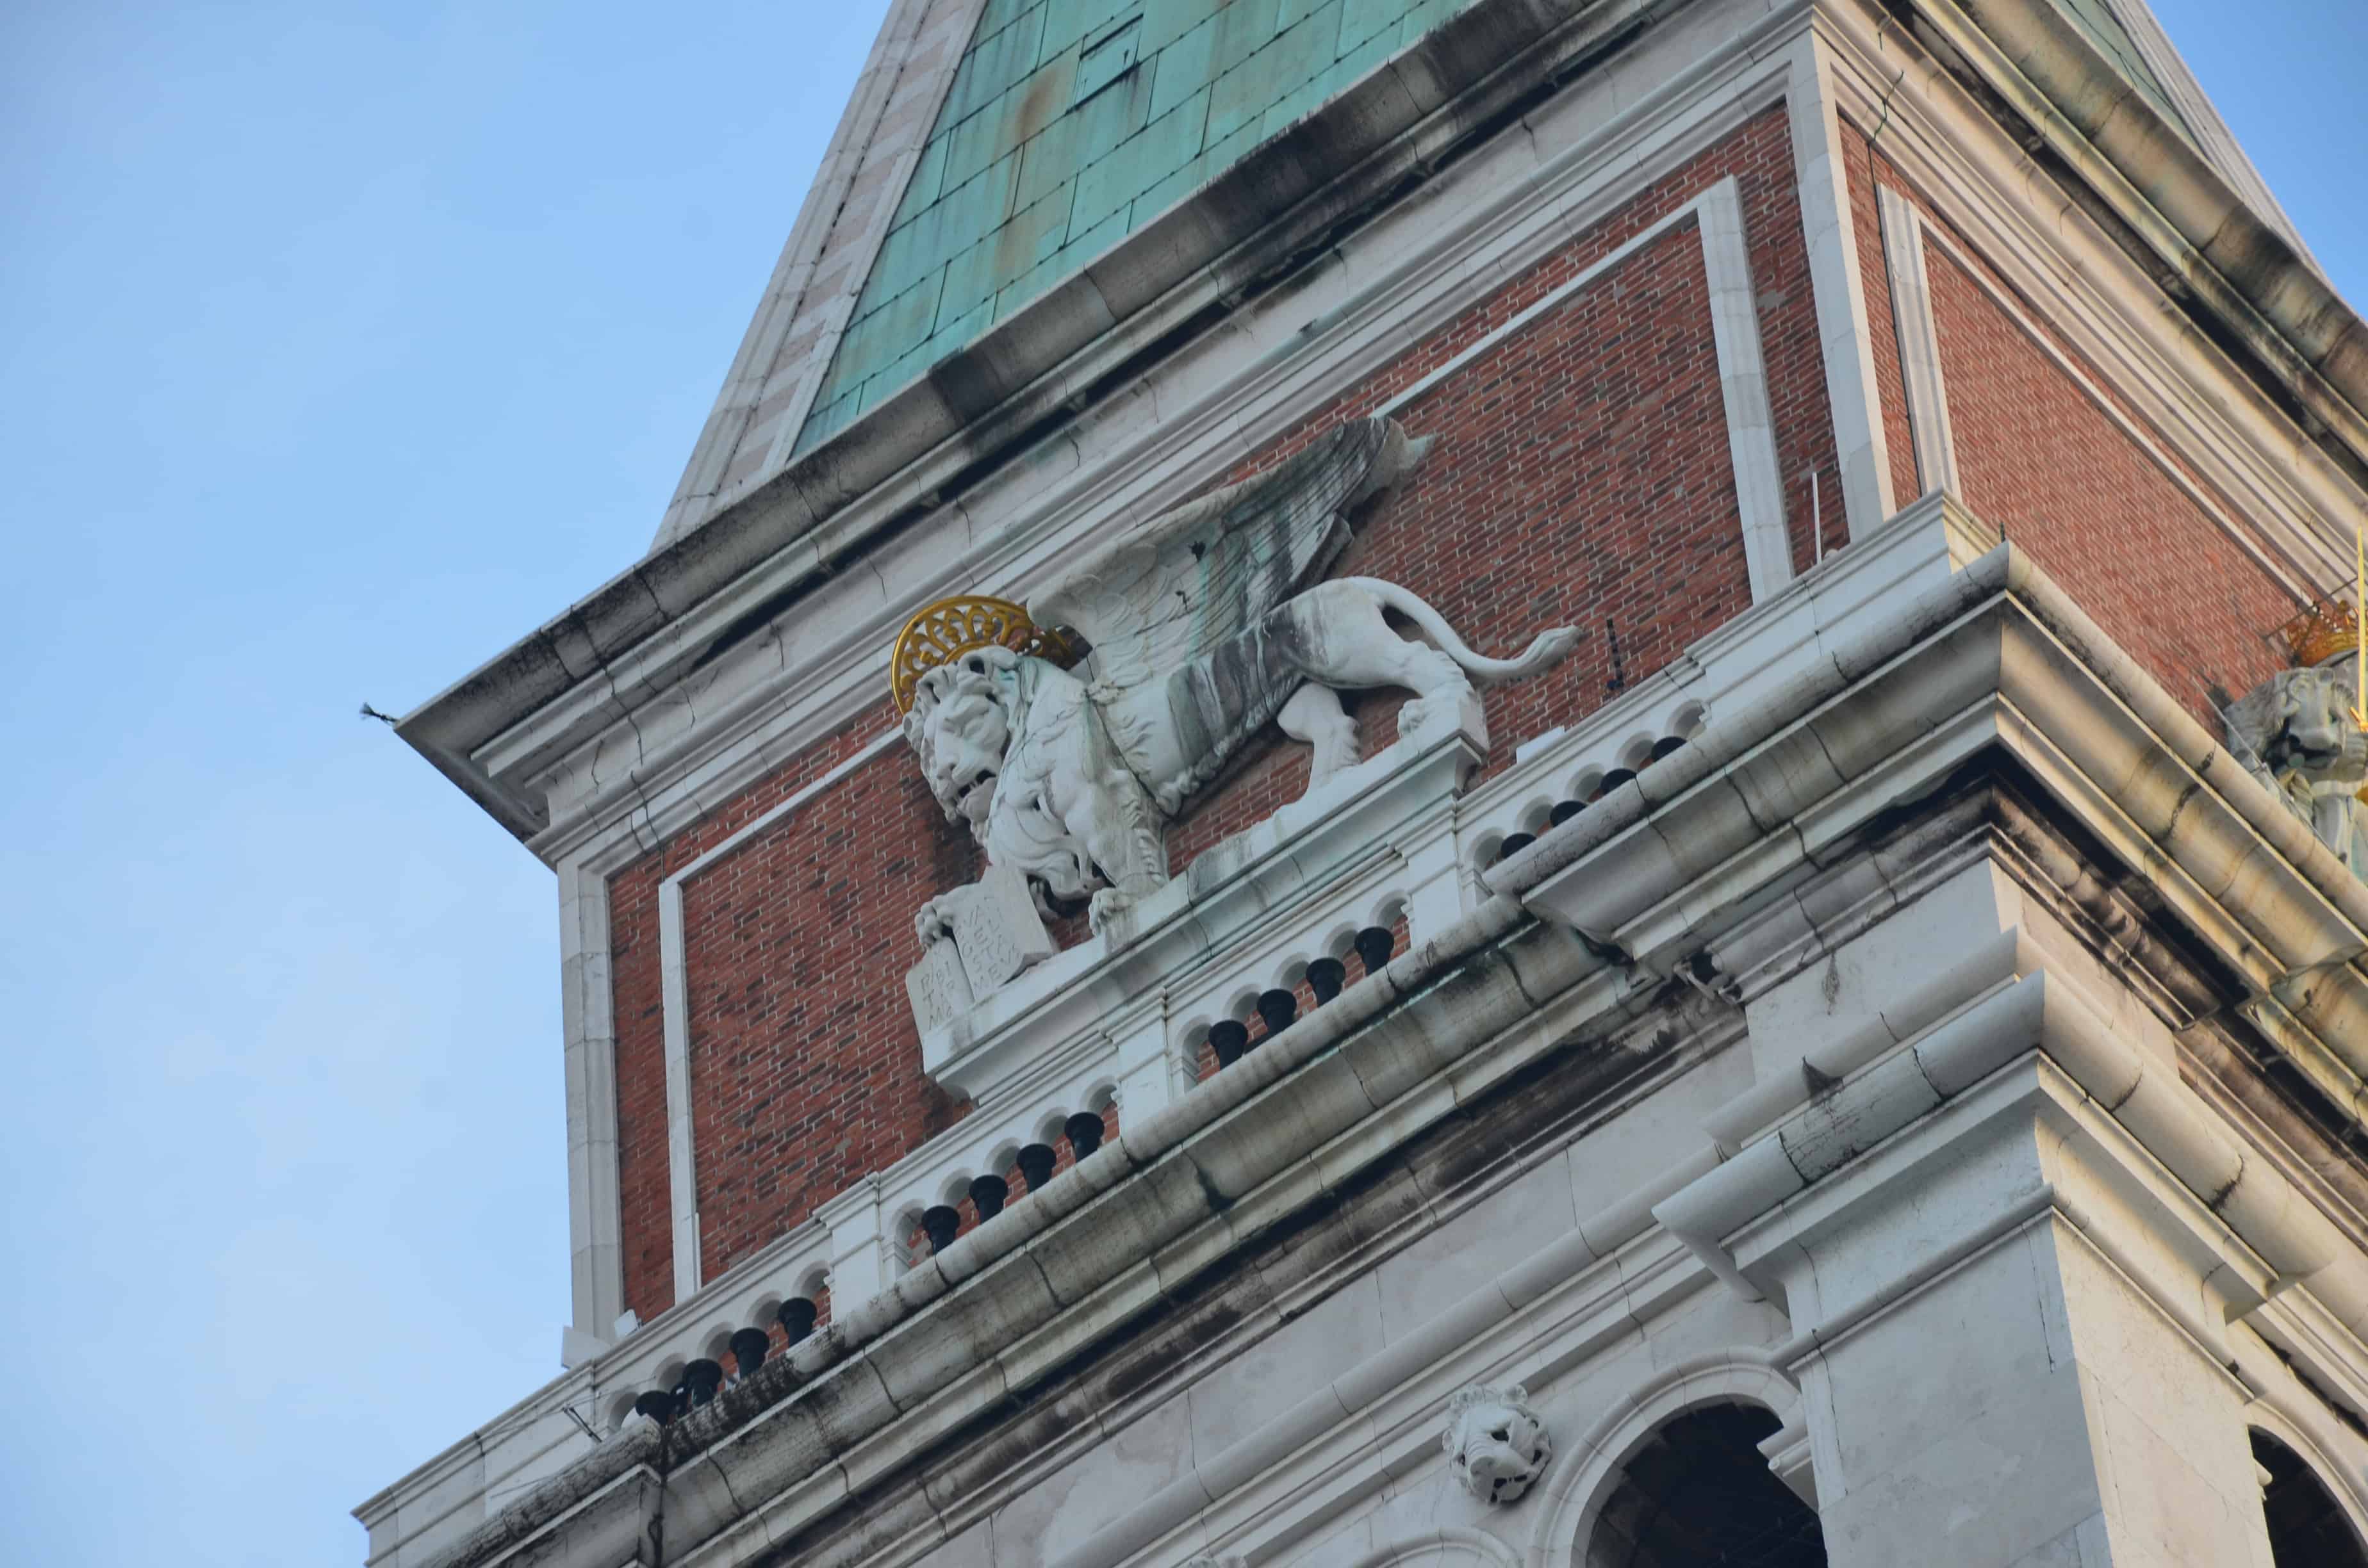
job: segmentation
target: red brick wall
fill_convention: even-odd
[[[1626,678],[1642,679],[1750,602],[1697,230],[1683,223],[1431,390],[1400,415],[1412,431],[1443,437],[1414,481],[1367,517],[1340,571],[1383,574],[1422,592],[1483,652],[1510,652],[1544,625],[1577,622],[1588,638],[1561,670],[1487,698],[1499,763],[1518,741],[1600,707],[1612,664],[1603,621],[1614,618]],[[910,915],[930,894],[976,876],[975,851],[938,810],[901,745],[889,750],[686,885],[692,1092],[704,1273],[712,1278],[866,1174],[882,1168],[962,1114],[923,1075],[901,977],[915,957]],[[1628,239],[1730,173],[1740,187],[1797,565],[1810,560],[1806,468],[1834,472],[1831,431],[1785,120],[1781,108],[1762,115],[1603,223],[1284,432],[1240,473],[1280,460],[1323,429],[1412,383]],[[610,881],[626,1301],[646,1319],[672,1302],[656,887],[664,878],[850,754],[891,722],[882,709],[794,761]],[[1269,744],[1173,837],[1175,863],[1297,794],[1305,780],[1304,749]],[[1393,739],[1399,693],[1376,693],[1360,705],[1369,751]],[[1839,506],[1827,506],[1828,549],[1843,542]]]
[[[1497,767],[1522,739],[1587,716],[1610,696],[1612,619],[1626,681],[1648,676],[1751,603],[1698,230],[1681,223],[1427,391],[1397,415],[1412,433],[1440,437],[1415,478],[1365,517],[1337,573],[1381,575],[1421,592],[1479,652],[1511,653],[1544,626],[1576,623],[1586,635],[1577,653],[1551,674],[1485,693]],[[1638,198],[1582,240],[1530,269],[1376,374],[1308,415],[1228,478],[1243,478],[1287,457],[1325,428],[1388,400],[1719,179],[1737,176],[1797,569],[1810,563],[1808,467],[1823,467],[1828,550],[1845,543],[1831,426],[1784,110],[1777,107]],[[1306,748],[1272,741],[1170,835],[1175,867],[1297,796],[1306,786]],[[1395,738],[1399,691],[1348,697],[1368,755]]]
[[[2217,727],[2216,710],[2206,691],[2215,683],[2238,695],[2284,665],[2261,640],[2297,608],[2284,589],[2028,336],[1956,261],[1936,252],[1926,257],[1951,423],[1964,499],[1976,515],[2000,528],[2072,594],[2100,627],[2208,726]]]
[[[1979,277],[1957,255],[1980,253],[1846,121],[1844,143],[1877,348],[1890,342],[1894,325],[1879,240],[1872,235],[1877,184],[1901,192],[1955,242],[1927,238],[1926,263],[1961,487],[1968,506],[2025,550],[2125,649],[2210,728],[2219,723],[2207,690],[2215,684],[2239,694],[2283,665],[2262,638],[2294,612],[2294,599],[2186,486],[2210,495],[2222,517],[2244,519],[2100,373],[2047,324],[2047,313],[1976,258]],[[1896,347],[1875,358],[1896,475],[1910,439]],[[2123,420],[2144,431],[2155,453],[2133,437]],[[2052,347],[2079,369],[2077,377],[2047,351]],[[2044,347],[2016,314],[2047,335]]]
[[[890,1164],[961,1112],[923,1074],[902,976],[915,958],[911,915],[932,893],[976,876],[975,850],[943,819],[900,741],[684,884],[685,953],[689,956],[691,1096],[703,1272],[710,1278],[808,1216],[820,1202]],[[620,1206],[626,1303],[646,1319],[673,1302],[657,899],[658,882],[853,753],[891,723],[883,708],[782,767],[609,882],[616,1026]]]

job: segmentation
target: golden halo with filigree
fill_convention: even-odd
[[[1060,630],[1036,627],[1023,605],[986,596],[966,595],[943,599],[922,609],[908,621],[898,637],[892,654],[892,699],[899,714],[910,711],[920,677],[928,670],[951,662],[965,653],[984,646],[998,646],[1043,658],[1065,667],[1076,657],[1076,645]]]

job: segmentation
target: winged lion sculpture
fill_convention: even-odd
[[[966,824],[993,866],[1019,869],[1042,904],[1087,900],[1094,928],[1168,881],[1164,830],[1269,721],[1313,747],[1311,788],[1360,759],[1357,727],[1339,703],[1339,691],[1395,686],[1415,694],[1399,712],[1401,734],[1459,709],[1474,686],[1528,676],[1559,662],[1578,640],[1574,627],[1546,630],[1514,658],[1488,658],[1472,651],[1432,607],[1405,587],[1368,576],[1316,581],[1349,540],[1351,510],[1412,471],[1427,447],[1384,418],[1339,425],[1273,471],[1163,514],[1081,563],[1028,601],[1020,635],[956,646],[917,675],[899,667],[899,699],[910,687],[903,730],[949,820]],[[915,921],[924,945],[941,939],[975,883],[930,899]],[[1068,628],[1091,650],[1074,670],[1044,655],[1037,628]],[[1384,614],[1402,616],[1426,641],[1401,636]]]

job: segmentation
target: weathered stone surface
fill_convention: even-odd
[[[1478,1500],[1492,1505],[1508,1504],[1520,1499],[1544,1472],[1552,1458],[1553,1444],[1541,1415],[1529,1404],[1527,1390],[1518,1383],[1499,1388],[1475,1384],[1460,1391],[1449,1402],[1443,1444],[1455,1481]]]

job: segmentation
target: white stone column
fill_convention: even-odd
[[[616,1137],[615,1040],[609,961],[609,903],[605,875],[573,858],[558,866],[566,1115],[573,1336],[563,1339],[569,1355],[583,1359],[616,1337],[616,1321],[624,1311]]]
[[[1434,824],[1434,831],[1400,846],[1405,856],[1406,889],[1406,915],[1410,942],[1418,943],[1456,922],[1465,914],[1471,892],[1457,859],[1457,837],[1451,821],[1442,818]]]
[[[1887,186],[1876,191],[1912,441],[1920,486],[1924,492],[1960,490],[1932,306],[1920,215],[1907,199]]]
[[[1460,920],[1474,902],[1474,888],[1463,867],[1456,802],[1488,756],[1489,741],[1482,706],[1476,697],[1466,698],[1456,731],[1417,765],[1436,784],[1432,805],[1403,822],[1393,833],[1389,843],[1402,859],[1408,941],[1417,945]]]
[[[1860,267],[1827,48],[1812,28],[1794,46],[1788,106],[1803,222],[1840,469],[1839,490],[1853,541],[1871,533],[1897,508],[1877,392],[1864,288]]]
[[[2327,1261],[2327,1230],[2180,1081],[2170,1039],[2143,1002],[1988,862],[1975,861],[1870,928],[1859,924],[1870,889],[1839,874],[1722,957],[1780,940],[1795,971],[1747,1001],[1759,1082],[1705,1123],[1725,1159],[1654,1210],[1735,1290],[1780,1304],[1793,1332],[1773,1360],[1801,1389],[1818,1509],[1833,1565],[2270,1564],[2245,1410],[2256,1392],[2231,1368],[2228,1324]]]
[[[2054,1183],[2048,1145],[2063,1133],[2026,1104],[1956,1156],[1962,1166],[1944,1179],[1904,1184],[1778,1268],[1796,1330],[1819,1337],[1788,1369],[1802,1385],[1828,1561],[1837,1568],[1913,1563],[1982,1568],[2012,1564],[2270,1564],[2267,1540],[2243,1410],[2249,1393],[2207,1348],[2044,1195]]]

